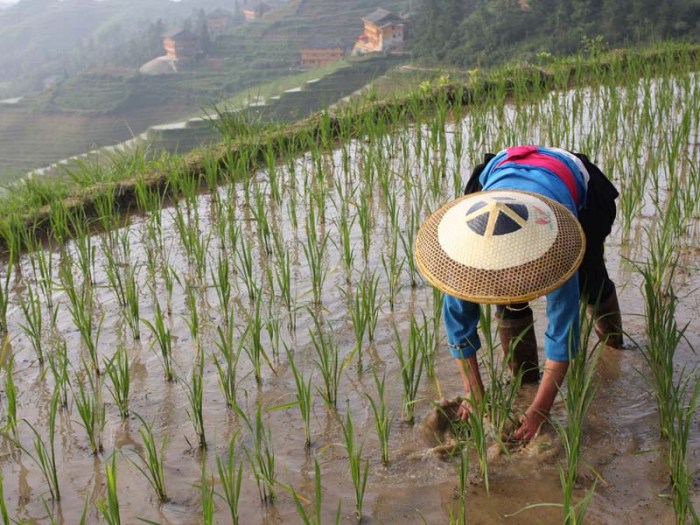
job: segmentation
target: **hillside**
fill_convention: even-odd
[[[84,151],[92,147],[112,144],[142,133],[151,125],[177,121],[199,114],[214,104],[237,93],[299,73],[299,47],[311,37],[321,39],[340,39],[350,45],[362,30],[361,17],[380,6],[399,12],[406,11],[406,0],[383,1],[379,0],[296,0],[274,8],[253,24],[238,25],[215,37],[207,58],[182,69],[177,75],[148,77],[139,74],[137,68],[98,67],[84,70],[12,106],[0,105],[0,178],[5,178]],[[125,10],[136,3],[131,0],[98,2],[91,10],[95,27],[101,24],[119,24],[125,14],[116,10],[117,5]],[[20,6],[50,6],[55,16],[59,13],[56,3],[48,0],[24,0],[0,15],[0,33],[5,42],[11,37],[1,32],[5,13],[16,17]],[[70,9],[61,8],[60,13],[77,24],[77,4]],[[53,29],[32,45],[38,47],[56,37]],[[161,0],[148,0],[145,12],[156,13]],[[40,26],[40,20],[33,20],[37,27],[24,25],[15,31],[30,33]],[[184,1],[178,4],[178,13],[188,13],[193,6]],[[231,6],[222,1],[200,3],[196,5]],[[41,12],[41,19],[49,26],[50,13]],[[56,136],[55,129],[62,129],[60,136]]]

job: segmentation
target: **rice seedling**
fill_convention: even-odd
[[[485,396],[487,400],[486,409],[490,425],[491,437],[504,448],[502,441],[507,424],[513,420],[513,409],[522,381],[522,370],[518,370],[515,374],[509,372],[508,363],[511,359],[514,349],[521,339],[523,334],[519,335],[511,340],[509,349],[501,349],[506,357],[502,360],[498,360],[495,355],[497,346],[494,340],[493,319],[491,305],[481,306],[479,324],[483,339],[486,374],[489,379],[486,385]]]
[[[211,279],[217,295],[219,308],[221,312],[221,317],[226,327],[229,327],[228,323],[231,317],[231,294],[232,292],[230,278],[231,280],[230,271],[229,260],[227,256],[220,251],[217,258],[216,273],[211,272]]]
[[[237,367],[241,352],[247,335],[247,331],[240,335],[238,344],[235,343],[234,336],[234,316],[232,310],[229,315],[229,319],[226,323],[227,328],[223,330],[221,326],[217,326],[217,331],[218,339],[214,341],[221,354],[223,359],[221,362],[215,353],[214,358],[214,363],[216,367],[219,378],[219,385],[226,401],[227,406],[233,408],[237,406],[237,396],[236,396],[238,384],[237,377]]]
[[[435,364],[437,353],[437,330],[435,328],[435,323],[427,318],[424,312],[421,312],[422,322],[420,325],[415,321],[416,325],[415,330],[416,343],[420,349],[421,359],[427,376],[431,378],[435,377]]]
[[[350,284],[352,271],[354,267],[354,260],[355,256],[351,236],[351,232],[358,216],[354,216],[349,220],[346,209],[342,207],[340,215],[335,221],[338,232],[338,241],[333,241],[341,255],[341,259],[346,275],[346,282]]]
[[[33,253],[32,261],[36,261],[38,273],[35,270],[35,279],[38,283],[39,289],[49,310],[53,310],[53,258],[50,252],[37,245]]]
[[[200,487],[201,503],[202,525],[214,525],[214,512],[215,508],[214,499],[214,480],[212,474],[208,480],[207,478],[206,461],[206,454],[203,454],[201,461],[201,470]]]
[[[157,446],[152,429],[152,425],[147,422],[137,414],[133,414],[141,421],[142,425],[139,431],[143,444],[144,452],[137,452],[139,462],[127,456],[129,460],[146,479],[154,490],[160,503],[164,503],[168,501],[165,484],[164,458],[166,445],[167,441],[164,435],[161,441],[160,447]]]
[[[480,474],[484,483],[485,490],[488,496],[490,487],[489,476],[488,450],[489,436],[487,428],[484,421],[487,414],[487,407],[486,396],[477,397],[473,396],[466,401],[471,405],[471,410],[469,413],[467,425],[463,425],[463,430],[469,431],[470,445],[474,446],[476,453]]]
[[[174,363],[171,332],[170,328],[166,328],[163,313],[158,302],[155,303],[154,319],[152,323],[146,319],[141,319],[144,323],[151,331],[154,337],[154,341],[150,345],[153,350],[157,344],[159,351],[159,356],[164,369],[165,377],[166,381],[171,382],[175,380]]]
[[[176,282],[182,286],[182,283],[175,268],[169,264],[167,257],[162,269],[162,276],[164,285],[166,292],[166,313],[170,316],[172,313],[172,298],[174,289],[174,285]]]
[[[68,308],[74,323],[80,334],[83,343],[88,352],[92,366],[97,374],[100,374],[98,350],[98,344],[104,318],[104,312],[100,317],[99,321],[95,322],[93,318],[93,312],[94,292],[91,286],[85,287],[80,292],[76,287],[69,267],[62,270],[62,279],[64,283],[64,289],[69,299]]]
[[[466,525],[467,521],[467,493],[469,486],[470,447],[469,439],[464,441],[459,441],[456,448],[459,454],[458,461],[456,467],[459,484],[457,494],[458,504],[456,515],[452,504],[449,508],[449,515],[450,525]]]
[[[2,525],[11,525],[11,523],[7,509],[7,506],[4,493],[4,480],[3,475],[0,469],[0,517],[2,520]]]
[[[360,296],[367,319],[367,329],[368,339],[370,343],[374,342],[377,324],[381,307],[381,300],[379,300],[379,277],[374,270],[371,274],[366,273],[359,279],[357,292]]]
[[[296,328],[296,300],[293,294],[291,281],[292,281],[291,259],[288,249],[278,250],[278,255],[275,264],[275,279],[277,284],[278,292],[288,315],[288,327],[291,332]]]
[[[241,236],[236,252],[236,270],[240,276],[242,276],[248,295],[249,300],[253,302],[260,291],[259,286],[257,283],[253,268],[252,249],[245,236]]]
[[[216,461],[222,493],[216,493],[226,504],[230,513],[232,525],[239,525],[240,521],[240,515],[239,508],[242,482],[243,480],[243,463],[236,460],[235,452],[235,448],[239,435],[239,430],[230,438],[227,455],[225,462],[221,457],[217,456]]]
[[[295,489],[292,489],[292,496],[298,514],[304,525],[321,525],[322,488],[321,486],[320,469],[317,458],[314,458],[315,488],[315,497],[314,501],[313,514],[310,515],[304,507]]]
[[[41,306],[41,301],[38,293],[34,293],[34,288],[28,284],[27,287],[27,300],[21,295],[19,303],[24,315],[25,323],[20,323],[19,326],[26,335],[30,342],[40,366],[44,365],[44,353],[42,341],[43,329]]]
[[[648,262],[646,267],[637,267],[643,278],[643,290],[647,328],[648,346],[642,350],[642,354],[649,367],[649,374],[642,374],[651,384],[653,394],[659,409],[659,425],[662,437],[669,437],[669,431],[673,428],[674,414],[672,403],[675,388],[673,382],[674,357],[677,348],[684,335],[685,327],[679,329],[675,314],[678,300],[670,283],[676,264],[669,268],[668,278],[659,274],[659,270]]]
[[[19,441],[17,413],[17,392],[14,380],[14,356],[10,356],[6,362],[5,369],[6,372],[4,384],[7,401],[6,412],[6,418],[7,422],[5,427],[12,435],[15,441]]]
[[[308,378],[305,378],[303,373],[298,370],[295,362],[294,357],[289,348],[286,349],[289,365],[292,370],[296,386],[296,403],[299,409],[304,429],[305,449],[308,451],[311,445],[311,441],[310,418],[313,407],[313,395],[312,382],[313,374],[309,374]]]
[[[339,419],[345,442],[345,446],[348,456],[351,477],[355,493],[355,513],[358,521],[362,520],[364,494],[365,494],[369,471],[369,459],[365,457],[364,464],[362,460],[363,444],[358,445],[353,425],[352,417],[348,405],[345,421]]]
[[[323,385],[323,389],[319,389],[320,393],[328,408],[335,410],[337,406],[337,401],[340,379],[345,364],[340,364],[337,344],[331,335],[325,331],[320,321],[316,316],[312,317],[314,324],[314,329],[309,328],[309,333],[311,341],[317,356],[316,362],[322,377]],[[328,330],[332,332],[330,325]]]
[[[416,261],[413,256],[414,250],[414,245],[421,218],[419,211],[421,209],[414,204],[407,216],[405,230],[399,229],[398,232],[406,258],[404,259],[411,287],[414,288],[417,286],[418,271]]]
[[[127,311],[127,320],[131,330],[133,339],[140,340],[140,324],[139,293],[138,266],[128,264],[125,270],[125,296]]]
[[[269,208],[267,205],[265,191],[261,184],[256,184],[255,189],[255,206],[251,210],[253,217],[257,224],[257,232],[260,245],[265,247],[265,251],[268,255],[272,253],[271,240],[271,230],[267,215],[268,217]]]
[[[308,265],[312,290],[313,304],[318,305],[322,304],[322,292],[328,269],[325,263],[326,252],[328,244],[329,235],[326,232],[319,241],[315,229],[316,227],[312,219],[308,215],[306,223],[306,242],[302,246],[306,259]]]
[[[117,456],[116,451],[112,455],[111,460],[105,464],[105,469],[107,496],[97,502],[98,509],[105,521],[109,525],[120,525],[121,521],[119,503],[117,483]]]
[[[61,339],[57,344],[53,352],[47,353],[49,366],[54,379],[54,390],[59,400],[59,405],[63,408],[67,408],[68,404],[68,392],[70,388],[70,381],[68,373],[68,367],[69,361],[67,353],[67,346],[65,340]]]
[[[268,310],[265,324],[266,330],[268,334],[272,357],[275,362],[279,362],[279,351],[281,338],[280,331],[280,321],[274,311],[275,309],[271,301],[268,305]]]
[[[381,258],[383,267],[385,272],[388,289],[387,292],[387,297],[390,310],[394,311],[396,295],[399,289],[400,282],[400,278],[404,262],[404,260],[399,260],[397,252],[397,238],[396,233],[394,233],[388,255],[382,254]]]
[[[74,244],[79,272],[83,277],[83,287],[91,287],[94,283],[95,268],[94,270],[96,248],[93,244],[92,237],[90,233],[90,221],[84,213],[77,215],[70,215],[70,225],[71,229],[74,233]]]
[[[103,250],[103,255],[106,261],[105,271],[109,285],[116,298],[118,306],[122,312],[127,308],[127,304],[124,277],[122,269],[122,263],[118,258],[117,254],[113,249],[105,247]]]
[[[389,438],[391,430],[393,417],[393,413],[387,411],[385,389],[386,374],[383,374],[380,380],[375,368],[371,368],[377,393],[377,400],[368,394],[365,394],[370,403],[374,418],[375,428],[380,445],[381,455],[381,460],[384,465],[388,465],[390,457],[389,452]]]
[[[563,495],[563,510],[566,523],[576,524],[582,523],[590,500],[590,494],[575,504],[573,494],[576,486],[583,434],[582,427],[598,387],[599,383],[596,373],[596,366],[600,352],[589,352],[589,343],[595,321],[587,316],[585,310],[586,301],[582,301],[578,331],[571,330],[569,345],[570,363],[568,372],[566,393],[562,394],[567,413],[567,422],[566,426],[554,421],[554,425],[566,452],[566,469],[559,464],[559,472]],[[578,346],[578,352],[574,357],[572,349]],[[573,338],[578,334],[579,340],[575,342]],[[592,494],[595,484],[589,490]]]
[[[358,371],[361,372],[363,368],[362,364],[363,344],[365,334],[368,321],[369,313],[366,308],[367,304],[363,300],[359,293],[356,293],[350,303],[349,311],[356,342],[353,353],[357,353],[358,359]]]
[[[403,404],[402,404],[404,420],[411,425],[414,421],[415,404],[422,374],[424,366],[424,363],[419,342],[420,336],[420,330],[414,317],[412,318],[409,336],[407,345],[402,342],[403,335],[399,333],[398,328],[394,325],[395,340],[396,342],[394,352],[399,362],[401,376],[403,389]]]
[[[121,344],[117,348],[116,352],[110,360],[105,360],[105,370],[112,383],[112,387],[108,388],[114,401],[118,408],[120,416],[123,420],[127,418],[129,413],[130,375],[129,369],[130,365],[128,355],[125,346]]]
[[[79,379],[77,382],[77,393],[73,391],[75,403],[82,425],[86,432],[88,438],[88,442],[93,455],[96,455],[103,451],[103,435],[106,422],[106,414],[105,405],[102,399],[102,383],[100,379],[94,380],[86,368],[84,375],[87,379],[87,384]]]
[[[55,436],[56,418],[58,403],[58,398],[57,391],[53,393],[49,409],[48,426],[48,445],[44,441],[42,437],[43,433],[39,433],[34,426],[26,420],[24,420],[31,430],[33,434],[33,452],[19,442],[21,441],[16,441],[15,444],[32,459],[39,468],[48,486],[50,494],[54,501],[60,501],[61,497],[60,488],[57,472],[57,466],[55,450]]]
[[[255,300],[255,305],[253,315],[249,317],[246,330],[249,336],[247,340],[247,344],[244,345],[244,349],[250,360],[253,367],[254,376],[258,384],[262,384],[262,367],[263,359],[274,373],[274,368],[266,352],[262,343],[262,336],[263,323],[261,311],[261,306],[262,298],[258,295]]]
[[[360,225],[362,245],[362,252],[365,265],[367,265],[369,258],[369,253],[371,242],[372,218],[371,199],[370,195],[362,194],[355,204],[356,208],[356,216]]]
[[[700,395],[700,381],[694,368],[690,374],[684,367],[676,381],[671,402],[673,409],[674,426],[669,431],[667,463],[671,478],[672,499],[677,525],[682,525],[688,522],[688,517],[693,524],[700,521],[691,499],[693,488],[693,473],[689,464],[688,448],[692,427],[697,411],[697,402]]]
[[[207,444],[205,432],[203,404],[204,368],[204,359],[203,352],[198,350],[190,377],[190,382],[184,382],[185,386],[185,392],[190,406],[187,410],[187,414],[191,421],[198,440],[198,445],[200,449],[207,449]]]
[[[257,485],[261,502],[264,504],[273,504],[276,498],[275,486],[277,482],[275,466],[275,455],[272,440],[272,435],[269,426],[264,425],[262,418],[262,406],[258,404],[256,410],[255,422],[254,426],[247,417],[241,411],[240,414],[253,434],[253,449],[249,451],[246,447],[245,452],[252,469]]]
[[[8,330],[7,313],[10,300],[10,283],[14,262],[14,258],[11,254],[8,259],[4,277],[0,283],[0,334],[7,334]]]
[[[185,302],[188,308],[189,313],[189,317],[183,316],[183,317],[189,329],[190,335],[194,344],[196,349],[199,350],[200,346],[200,325],[199,312],[197,304],[197,288],[195,284],[187,279],[185,287]]]

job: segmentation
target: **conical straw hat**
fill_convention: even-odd
[[[505,304],[529,301],[561,286],[579,268],[585,249],[585,238],[578,220],[562,205],[553,200],[533,193],[511,190],[494,190],[469,194],[446,204],[425,220],[418,233],[415,246],[415,255],[418,267],[425,279],[444,293],[476,303]]]

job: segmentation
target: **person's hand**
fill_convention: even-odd
[[[464,398],[460,404],[457,414],[462,421],[468,421],[472,412],[473,412],[473,407],[468,398]]]
[[[528,409],[525,414],[520,417],[518,429],[517,427],[513,435],[514,440],[527,442],[534,438],[538,433],[541,426],[544,422],[547,416],[542,412],[535,409]]]

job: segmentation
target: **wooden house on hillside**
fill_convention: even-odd
[[[270,10],[270,6],[263,2],[258,2],[256,3],[246,4],[241,8],[241,12],[247,22],[251,22],[260,19],[264,13]]]
[[[177,60],[188,60],[196,58],[201,52],[201,47],[199,37],[188,30],[182,30],[178,29],[165,34],[163,44],[167,57]]]
[[[375,52],[387,51],[397,49],[403,47],[404,41],[406,24],[404,20],[400,17],[383,8],[379,8],[362,19],[364,26],[364,31],[359,36],[358,40],[355,44],[352,54],[363,54]]]
[[[231,26],[233,21],[233,17],[232,13],[220,8],[206,15],[206,20],[207,30],[213,35],[219,34],[223,32]]]
[[[309,68],[318,67],[344,59],[348,46],[339,39],[322,40],[314,38],[304,43],[300,50],[302,67]]]

